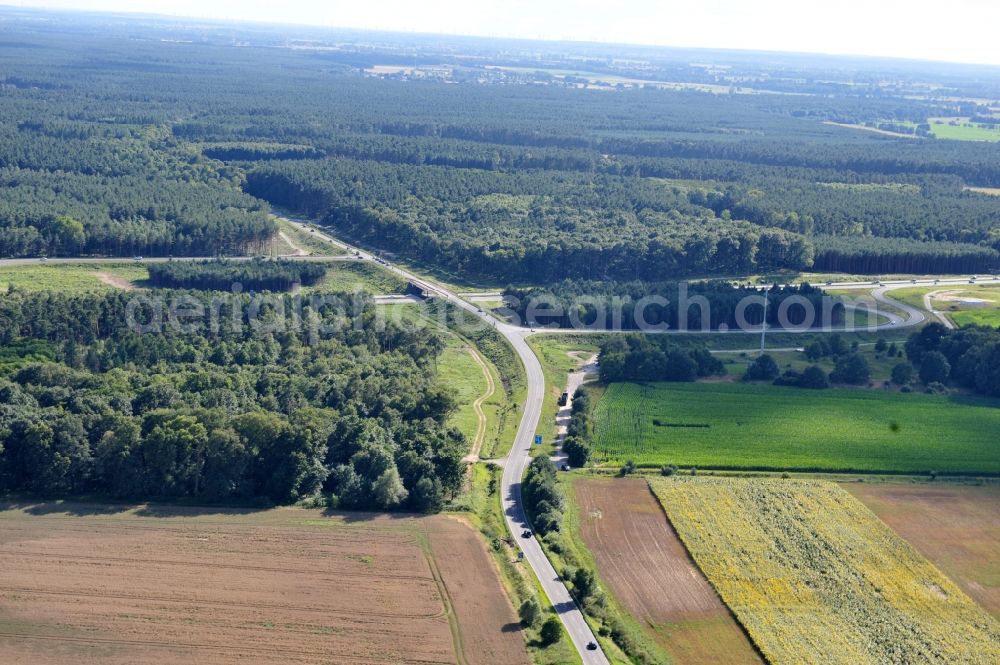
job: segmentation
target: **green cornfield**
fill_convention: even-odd
[[[669,464],[710,468],[880,472],[999,474],[1000,466],[1000,401],[982,398],[895,393],[877,389],[816,391],[772,386],[725,383],[711,384],[621,384],[611,384],[594,411],[594,462],[619,465],[629,459],[646,466]]]

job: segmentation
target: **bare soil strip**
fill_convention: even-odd
[[[922,138],[915,135],[879,129],[858,124],[839,123],[831,121],[824,121],[824,124],[847,128],[862,130],[882,135],[896,137],[896,138],[919,139]]]
[[[295,252],[290,256],[308,256],[309,252],[294,242],[294,241],[285,231],[279,230],[277,235]]]
[[[966,191],[970,191],[994,196],[1000,196],[1000,188],[978,187],[966,186],[962,188]]]
[[[949,317],[944,313],[935,309],[932,302],[932,299],[944,291],[933,291],[923,295],[923,302],[924,308],[942,323],[946,328],[953,329],[956,327]]]
[[[137,287],[130,281],[121,277],[103,271],[101,272],[96,272],[95,276],[103,283],[116,288],[128,291],[134,290]]]
[[[760,659],[745,635],[688,554],[644,480],[583,478],[574,482],[575,495],[580,507],[581,536],[596,561],[601,576],[620,603],[634,618],[649,627],[650,634],[679,663],[691,664],[734,663],[761,663]]]
[[[0,505],[0,662],[41,664],[252,663],[488,663],[494,654],[505,654],[502,662],[527,662],[521,632],[505,630],[516,618],[479,536],[469,527],[448,517],[390,517],[362,514],[327,515],[317,510],[281,509],[257,512],[184,509],[126,510],[103,506],[42,504],[25,507]]]

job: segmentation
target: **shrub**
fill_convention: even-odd
[[[852,353],[841,357],[837,360],[835,369],[830,376],[830,380],[835,383],[840,383],[854,385],[865,385],[869,383],[871,378],[871,372],[870,367],[866,359],[861,355],[857,353]]]
[[[930,351],[923,354],[920,364],[919,375],[922,382],[928,385],[934,383],[944,383],[948,378],[951,370],[951,366],[944,354],[937,351]]]
[[[521,623],[525,626],[532,627],[536,625],[541,617],[541,608],[538,602],[533,598],[527,598],[520,606],[518,612]]]
[[[579,598],[584,599],[591,595],[596,589],[596,579],[593,572],[585,568],[579,568],[574,573],[572,580],[574,588]]]
[[[802,388],[815,389],[825,389],[829,387],[830,383],[827,375],[823,369],[815,365],[811,365],[805,369],[800,377],[797,385]]]
[[[562,626],[560,620],[555,617],[549,617],[542,625],[539,633],[540,639],[543,645],[548,646],[554,644],[560,640],[562,636]]]
[[[915,371],[911,363],[905,362],[894,366],[892,370],[891,379],[892,383],[901,386],[907,386],[913,382],[915,375]]]
[[[925,392],[928,394],[937,395],[948,395],[950,391],[947,386],[942,383],[938,382],[932,382],[926,386]]]
[[[562,445],[562,449],[567,456],[568,462],[571,466],[581,468],[585,466],[588,462],[591,450],[590,446],[583,440],[577,437],[570,436],[565,439]]]
[[[664,465],[661,469],[661,476],[668,477],[673,475],[677,472],[678,468],[676,465]]]
[[[754,360],[748,368],[744,376],[744,380],[749,381],[756,381],[773,380],[779,376],[780,370],[773,357],[767,354],[763,354]]]

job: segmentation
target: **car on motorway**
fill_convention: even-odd
[[[144,258],[140,255],[137,255],[132,258],[136,261],[142,261],[143,259]]]
[[[597,649],[597,645],[595,642],[591,641],[586,646],[587,650],[592,651],[598,650]]]
[[[527,530],[522,531],[522,534],[521,534],[523,538],[530,538],[532,537],[532,533],[531,531],[526,529]]]
[[[40,257],[40,262],[47,262],[48,258],[43,256],[44,257]]]

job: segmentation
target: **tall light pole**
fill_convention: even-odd
[[[760,355],[763,355],[765,350],[765,342],[767,326],[767,317],[769,296],[769,292],[771,288],[770,284],[765,290],[764,314],[762,324],[761,338]]]

